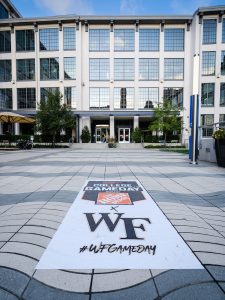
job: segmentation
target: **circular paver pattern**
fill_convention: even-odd
[[[128,150],[108,149],[103,151],[85,150],[67,150],[22,152],[10,154],[0,153],[4,158],[0,164],[0,189],[0,299],[46,300],[59,299],[92,299],[96,300],[123,299],[137,300],[162,299],[224,299],[225,283],[225,203],[224,180],[225,172],[213,165],[207,164],[199,165],[197,169],[189,166],[187,159],[180,154],[162,153],[158,151],[140,150]],[[138,179],[143,185],[201,262],[205,266],[205,270],[46,270],[35,270],[36,265],[84,182],[87,178],[98,179]]]

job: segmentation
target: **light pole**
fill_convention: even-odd
[[[199,117],[199,54],[195,54],[194,57],[193,78],[193,86],[192,95],[190,101],[190,123],[191,133],[189,147],[189,157],[191,160],[191,164],[197,164],[198,156],[198,137]]]

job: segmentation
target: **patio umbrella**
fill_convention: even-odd
[[[11,112],[0,112],[0,122],[5,122],[9,124],[14,123],[28,123],[30,124],[35,122],[36,121],[32,118],[25,116],[21,115]]]

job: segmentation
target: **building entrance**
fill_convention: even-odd
[[[96,125],[95,138],[96,136],[96,143],[103,143],[108,142],[109,134],[109,125]]]
[[[130,143],[130,128],[119,128],[118,131],[118,139],[119,143]]]

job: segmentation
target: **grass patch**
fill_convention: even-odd
[[[184,154],[188,154],[189,152],[189,150],[185,148],[162,148],[164,149],[160,149],[160,151],[168,152],[172,152]]]
[[[158,144],[160,145],[148,145],[144,147],[147,149],[155,149],[153,148],[158,149],[180,149],[178,148],[182,149],[185,149],[184,146],[174,145],[174,146],[172,145],[170,146],[162,144]]]

